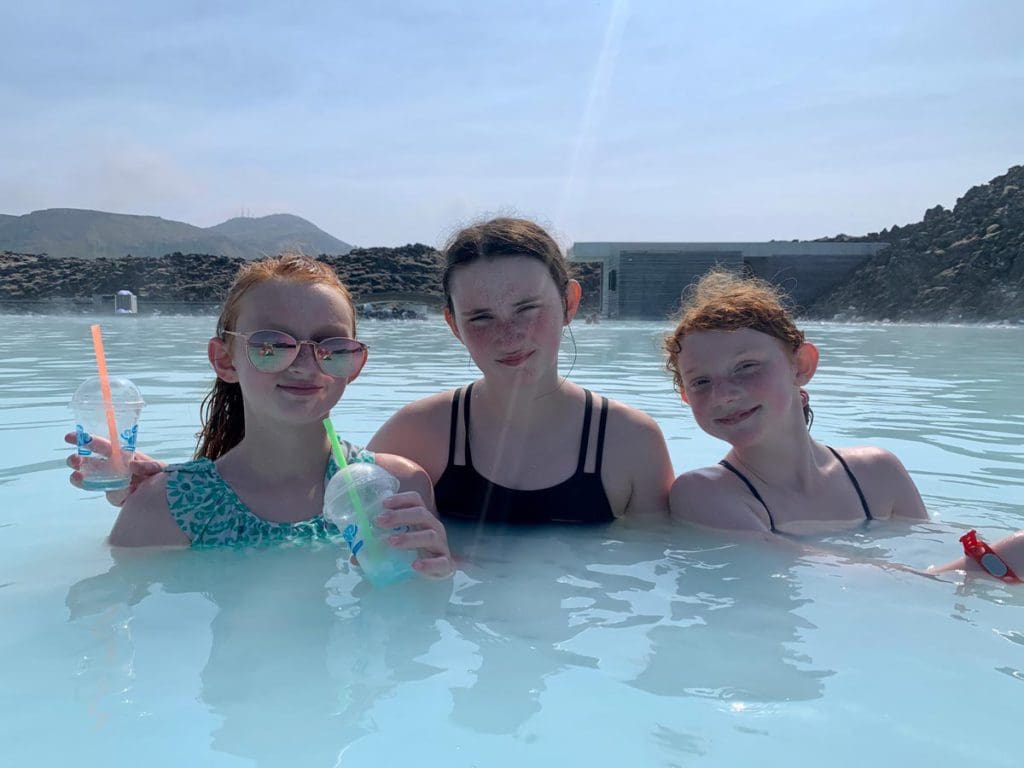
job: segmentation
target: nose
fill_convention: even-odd
[[[515,343],[522,339],[526,334],[526,323],[518,318],[513,318],[501,321],[497,324],[496,331],[496,340],[501,344],[506,344]]]
[[[741,389],[732,381],[731,377],[723,377],[712,380],[712,389],[714,397],[719,400],[728,401],[736,398]]]
[[[292,362],[290,367],[300,369],[311,366],[313,369],[317,367],[315,355],[315,349],[312,342],[307,341],[305,342],[300,342],[298,352],[294,361]]]

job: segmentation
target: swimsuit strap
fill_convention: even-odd
[[[455,390],[452,402],[452,409],[450,429],[449,452],[448,465],[455,465],[456,439],[457,435],[458,410],[460,400],[461,388]]]
[[[473,467],[470,444],[470,410],[471,392],[474,384],[469,384],[466,388],[465,392],[464,411],[464,423],[465,439],[464,443],[465,449],[465,466],[469,467]]]
[[[773,533],[778,533],[775,526],[773,517],[767,505],[757,490],[744,474],[742,473],[730,463],[724,459],[718,463],[741,479],[758,502],[762,504],[768,516],[770,525],[770,531]]]
[[[585,407],[583,427],[581,438],[578,462],[576,470],[576,474],[583,474],[585,466],[589,445],[590,430],[592,413],[592,393],[588,390],[584,389],[585,395]]]
[[[595,462],[595,470],[594,474],[599,475],[601,474],[604,441],[607,422],[608,410],[608,401],[606,397],[601,396],[601,407],[599,423],[597,452]]]
[[[838,451],[830,446],[826,446],[841,464],[854,487],[857,493],[867,520],[874,520],[871,513],[864,494],[858,481],[843,458]]]

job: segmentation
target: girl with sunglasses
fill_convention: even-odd
[[[213,337],[208,344],[208,356],[217,378],[203,405],[203,424],[194,461],[165,467],[140,483],[125,502],[110,534],[110,544],[122,546],[165,545],[215,546],[256,544],[282,540],[325,539],[339,533],[321,514],[325,484],[336,470],[322,422],[367,361],[367,347],[356,339],[355,307],[347,290],[330,267],[304,256],[288,255],[243,265],[228,293]],[[382,522],[390,527],[408,526],[410,531],[390,537],[393,546],[421,551],[413,567],[426,575],[445,576],[453,571],[444,529],[432,511],[433,496],[430,482],[424,471],[406,458],[377,452],[376,457],[342,440],[348,461],[373,460],[401,480],[401,491],[383,503],[390,508]],[[153,462],[143,456],[135,476],[154,472]],[[67,463],[77,471],[80,458],[72,455]],[[82,480],[75,472],[72,483]]]
[[[762,532],[767,535],[814,534],[862,525],[873,520],[929,518],[916,486],[897,457],[882,448],[867,446],[838,450],[813,440],[807,431],[812,416],[804,386],[813,378],[820,354],[797,327],[773,285],[724,271],[711,271],[696,285],[682,306],[676,327],[666,338],[667,367],[684,402],[689,405],[700,428],[732,446],[720,464],[687,472],[676,478],[670,493],[671,517],[711,528]],[[973,531],[963,537],[965,556],[936,570],[982,570],[1009,583],[1017,583],[1017,574],[1024,576],[1024,533],[1015,534],[989,547],[975,538]]]
[[[432,480],[439,511],[443,516],[495,524],[606,523],[624,515],[665,517],[673,473],[666,445],[658,425],[644,413],[591,392],[567,380],[557,369],[560,340],[577,312],[581,298],[580,284],[569,276],[568,263],[553,238],[537,224],[522,219],[497,218],[459,230],[443,250],[446,263],[443,279],[446,323],[483,375],[473,383],[414,402],[395,413],[368,443],[371,450],[399,451],[423,467]]]

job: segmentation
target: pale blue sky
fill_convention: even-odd
[[[493,212],[516,212],[549,224],[566,245],[576,240],[763,240],[857,234],[918,220],[930,204],[952,205],[960,193],[1024,161],[1024,4],[1019,0],[758,2],[635,0],[584,2],[307,2],[285,11],[282,4],[255,2],[0,2],[0,213],[19,214],[47,207],[75,207],[154,215],[209,226],[239,214],[295,213],[355,245],[392,245],[415,241],[439,244],[456,225]]]

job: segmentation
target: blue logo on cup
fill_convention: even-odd
[[[92,437],[80,424],[76,424],[76,435],[77,453],[81,456],[92,456],[92,451],[85,446],[92,442]]]
[[[136,446],[138,429],[138,425],[133,425],[133,426],[120,432],[120,438],[122,450],[130,452],[134,452]]]

